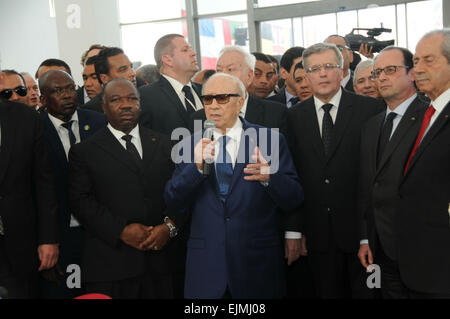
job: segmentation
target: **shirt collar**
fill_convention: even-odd
[[[290,94],[287,90],[286,88],[285,90],[286,100],[286,105],[291,99],[292,98],[297,96],[295,96]]]
[[[178,94],[183,94],[182,91],[182,90],[185,85],[182,84],[182,83],[175,79],[167,75],[163,74],[160,74],[163,76],[167,79],[172,86]],[[185,84],[188,86],[192,89],[192,86],[190,81],[189,83]]]
[[[341,84],[344,88],[346,86],[350,79],[351,76],[350,69],[349,72],[347,76],[343,78],[342,82],[341,80]]]
[[[450,88],[449,88],[439,96],[436,100],[432,101],[431,100],[431,104],[438,113],[442,112],[446,105],[449,103],[450,99]]]
[[[388,107],[387,106],[386,117],[391,113],[394,112],[398,115],[403,116],[407,110],[409,106],[417,96],[417,93],[415,93],[409,98],[404,101],[393,110],[392,110]]]
[[[327,103],[322,102],[321,100],[314,96],[314,102],[316,109],[316,111],[319,111],[322,107],[323,105],[327,104],[331,104],[335,106],[338,108],[342,94],[342,88],[339,88],[339,91],[333,96],[331,100]]]
[[[238,117],[234,125],[231,129],[227,129],[226,134],[228,137],[236,141],[239,139],[242,133],[243,126],[240,118]],[[223,135],[220,130],[216,128],[214,132],[214,138],[215,140],[221,138]]]
[[[126,135],[125,133],[121,131],[116,129],[109,123],[108,123],[107,127],[111,132],[119,141],[123,139],[121,138]],[[139,125],[137,125],[130,131],[131,132],[127,135],[131,135],[133,138],[140,139],[139,132]]]
[[[65,122],[55,117],[49,113],[48,114],[49,118],[55,127],[56,128],[62,127],[60,126],[65,123]],[[78,116],[77,111],[75,111],[72,116],[70,120],[68,121],[73,121],[76,123],[78,123]]]

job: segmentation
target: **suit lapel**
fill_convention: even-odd
[[[87,116],[86,117],[86,113],[81,110],[79,110],[77,111],[78,115],[78,120],[80,139],[82,141],[86,139],[87,137],[91,135],[91,131],[90,130],[92,129],[91,124]]]
[[[347,127],[353,115],[351,101],[348,94],[345,90],[342,90],[342,94],[340,104],[338,108],[337,116],[333,130],[332,142],[329,157],[328,155],[327,161],[331,159],[345,133]]]
[[[245,118],[248,122],[256,124],[257,123],[262,123],[264,119],[264,110],[262,106],[258,104],[256,100],[249,95],[246,112],[245,117]]]
[[[140,174],[140,168],[133,160],[125,149],[111,132],[108,128],[104,128],[98,135],[96,135],[95,143],[102,149],[107,153],[108,153],[115,159],[123,164],[136,174]]]
[[[9,161],[16,133],[16,128],[11,118],[10,111],[11,105],[4,104],[0,101],[0,123],[1,127],[0,154],[0,185],[8,168]]]
[[[154,158],[156,154],[157,144],[158,146],[159,141],[155,135],[151,134],[151,131],[143,129],[142,127],[139,127],[139,130],[143,152],[143,162],[145,163],[144,168],[148,167],[148,168],[152,166],[150,165]]]
[[[370,163],[370,168],[371,172],[377,172],[377,160],[378,148],[379,140],[381,132],[381,128],[384,122],[386,112],[383,112],[375,116],[375,121],[371,122],[369,127],[366,129],[369,133],[367,149],[369,153]]]
[[[412,159],[407,171],[406,174],[411,170],[415,163],[439,131],[448,123],[450,110],[450,101],[443,110],[427,133],[424,137]]]
[[[420,125],[425,109],[424,105],[420,101],[418,96],[411,104],[408,108],[397,127],[391,139],[387,145],[384,153],[378,166],[377,174],[384,165],[385,165],[389,158],[397,147],[398,147],[405,136],[412,128],[415,132],[416,137],[420,127]]]
[[[163,77],[165,76],[161,76],[160,78],[160,82],[159,83],[161,87],[161,89],[169,98],[172,102],[180,116],[184,121],[186,125],[186,127],[189,127],[189,115],[179,98],[177,93],[168,80]]]
[[[59,135],[49,117],[48,113],[44,112],[41,115],[44,121],[44,127],[46,135],[47,135],[50,146],[53,150],[53,155],[54,153],[57,159],[57,163],[65,168],[67,167],[67,159],[65,151]]]

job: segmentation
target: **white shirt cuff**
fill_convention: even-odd
[[[301,239],[302,237],[301,233],[299,232],[285,231],[285,239]]]
[[[368,239],[365,239],[360,241],[360,245],[366,244],[370,244],[369,243]]]

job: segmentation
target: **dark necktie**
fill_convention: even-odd
[[[395,112],[391,112],[387,117],[382,129],[379,140],[379,143],[377,157],[377,166],[380,162],[383,154],[387,144],[389,142],[393,127],[393,121],[397,115]]]
[[[416,151],[420,144],[420,143],[432,117],[436,110],[435,109],[431,104],[426,111],[423,119],[419,133],[416,140],[412,151],[411,152],[404,170],[404,174],[406,174],[406,172],[411,161]]]
[[[226,135],[219,139],[219,152],[216,163],[216,174],[218,185],[219,196],[223,203],[225,201],[229,190],[229,186],[230,186],[233,173],[232,161],[230,156],[226,149],[226,145],[229,139]]]
[[[289,100],[290,104],[291,102],[290,106],[293,106],[299,102],[300,100],[298,97],[294,96],[295,97],[291,97]]]
[[[186,85],[187,86],[184,86],[182,90],[184,93],[185,97],[185,101],[186,109],[188,113],[192,113],[195,112],[195,100],[190,87]]]
[[[333,105],[331,104],[326,104],[322,106],[322,107],[324,111],[324,114],[322,122],[322,139],[324,147],[325,155],[328,157],[331,150],[332,137],[333,129],[334,126],[332,118],[330,114],[330,109],[331,109]]]
[[[67,129],[69,133],[69,137],[70,143],[71,146],[76,143],[76,139],[74,134],[72,130],[72,124],[74,121],[72,120],[61,124],[61,126],[62,126]]]
[[[122,139],[126,141],[126,148],[128,152],[132,157],[138,164],[141,162],[141,158],[137,149],[133,143],[131,142],[132,136],[130,135],[125,135],[121,137],[123,138]]]

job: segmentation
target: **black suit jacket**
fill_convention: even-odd
[[[79,87],[76,91],[77,95],[77,100],[79,105],[81,105],[85,104],[84,99],[84,86]]]
[[[245,117],[246,120],[251,123],[270,128],[279,128],[279,130],[286,138],[287,132],[287,107],[284,105],[276,102],[254,98],[249,95]],[[204,109],[202,109],[192,114],[190,127],[191,131],[196,131],[193,121],[196,120],[206,120],[206,115]],[[204,127],[197,125],[200,130]]]
[[[359,249],[359,226],[356,206],[361,128],[368,119],[384,109],[383,103],[375,99],[342,90],[342,95],[334,127],[331,154],[326,158],[319,129],[317,116],[313,97],[294,106],[288,110],[289,133],[292,141],[291,145],[295,163],[305,194],[305,200],[300,209],[301,213],[300,231],[306,234],[308,248],[313,251],[325,252],[328,248],[329,240],[334,240],[343,251],[354,253]],[[329,226],[333,229],[334,239],[329,239]]]
[[[180,127],[185,128],[189,128],[190,124],[190,116],[184,107],[178,95],[169,82],[163,75],[157,82],[140,87],[139,90],[141,101],[141,107],[140,124],[157,132],[169,135],[170,136],[173,130]],[[201,86],[196,83],[192,83],[192,86],[199,97],[201,96]]]
[[[86,103],[80,106],[80,108],[98,112],[100,113],[104,113],[103,110],[102,105],[102,101],[101,94],[99,94]]]
[[[143,150],[142,165],[138,165],[107,128],[101,130],[83,142],[72,147],[69,154],[69,194],[72,211],[86,230],[82,265],[84,282],[114,281],[138,276],[148,271],[165,275],[170,271],[167,259],[167,249],[143,252],[125,244],[119,239],[124,227],[131,223],[140,223],[146,225],[161,225],[165,216],[171,216],[177,224],[177,218],[167,212],[163,197],[165,184],[170,179],[174,166],[171,157],[171,143],[167,136],[156,133],[141,126],[140,133]]]
[[[55,180],[56,192],[59,209],[59,226],[61,235],[60,248],[60,260],[64,262],[66,254],[71,253],[65,251],[65,245],[70,233],[70,223],[71,215],[68,201],[67,174],[68,161],[59,135],[49,117],[48,113],[44,112],[40,114],[44,129],[46,142],[49,153],[50,162]],[[78,109],[79,130],[81,142],[83,141],[100,129],[106,126],[106,119],[104,115],[93,111]]]
[[[268,100],[280,103],[286,105],[286,96],[285,89],[283,88],[276,94],[270,97],[266,98]]]
[[[381,131],[385,120],[386,112],[382,112],[369,120],[363,128],[361,140],[361,155],[360,182],[358,200],[358,209],[362,215],[361,239],[369,239],[369,244],[373,254],[377,256],[377,236],[386,254],[393,260],[397,260],[397,240],[396,235],[403,222],[397,218],[396,207],[398,200],[398,188],[403,176],[403,170],[416,138],[418,134],[424,113],[428,104],[421,97],[417,97],[409,106],[393,134],[377,167],[378,148]]]
[[[48,244],[57,243],[58,239],[57,225],[58,221],[56,200],[52,174],[44,138],[42,125],[36,112],[23,104],[11,102],[4,102],[0,100],[0,124],[1,128],[0,157],[0,215],[3,221],[5,234],[4,239],[5,249],[11,269],[17,274],[23,274],[38,270],[37,246],[41,244]]]
[[[353,76],[351,73],[350,78],[345,87],[344,87],[347,91],[354,92],[353,81]]]
[[[399,201],[398,218],[402,223],[398,233],[398,260],[401,277],[405,284],[410,288],[419,292],[438,293],[450,293],[450,233],[450,101],[440,114],[423,139],[417,150],[401,183],[399,193]]]

